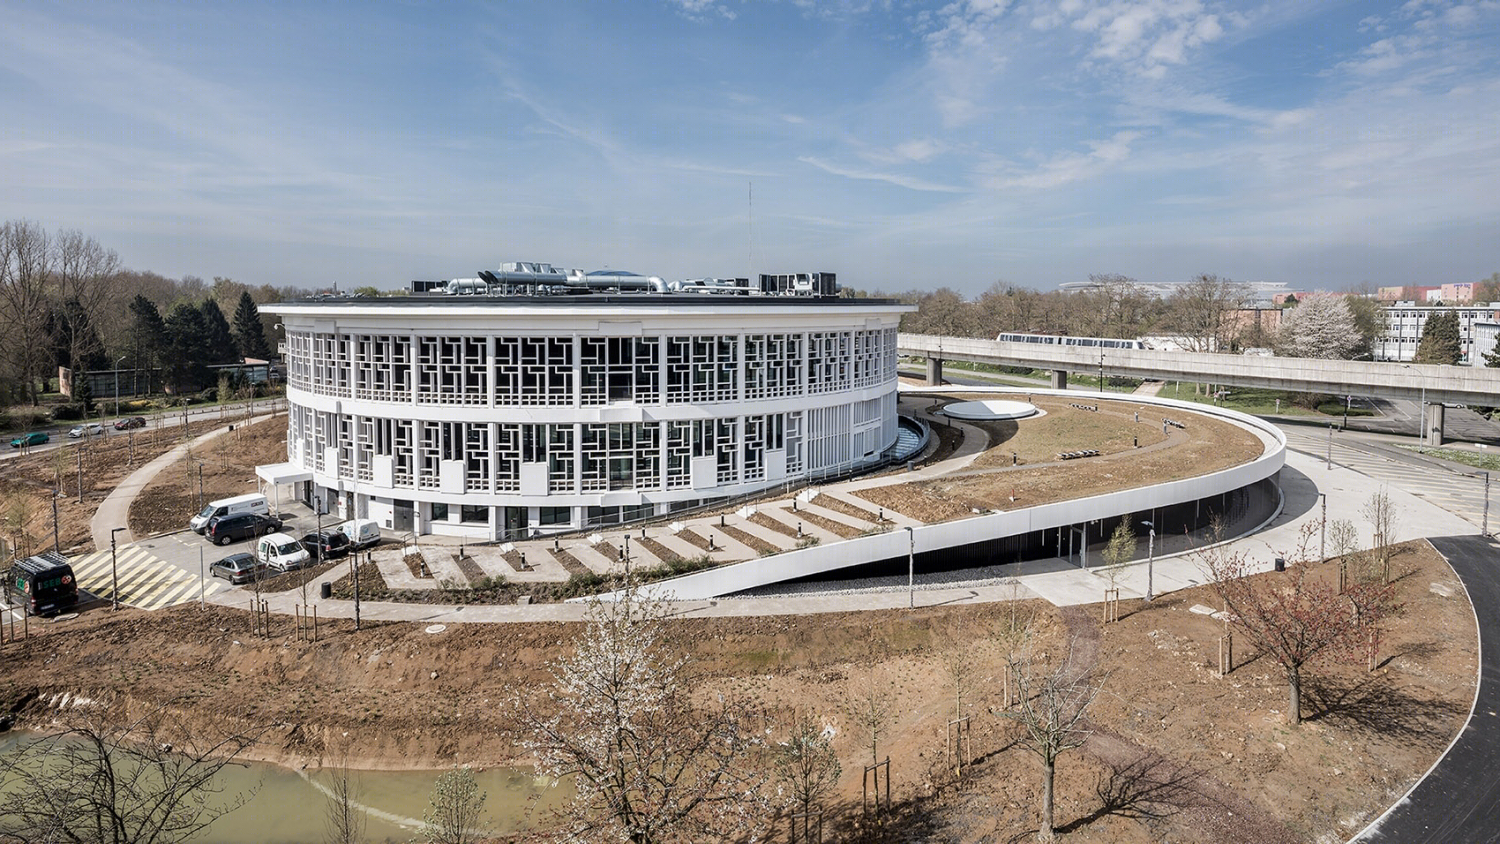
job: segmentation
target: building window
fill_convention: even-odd
[[[539,507],[538,524],[544,526],[567,525],[571,523],[572,515],[571,508],[567,507]]]
[[[448,521],[449,504],[442,502],[433,502],[430,506],[431,520],[434,522],[444,522]]]
[[[461,505],[460,520],[463,523],[469,523],[488,524],[490,508],[486,506],[468,505]]]

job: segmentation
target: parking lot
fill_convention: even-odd
[[[106,600],[113,596],[113,584],[118,581],[121,603],[140,608],[155,609],[204,598],[221,590],[246,588],[230,585],[225,579],[210,577],[209,568],[215,561],[232,554],[252,551],[255,543],[248,539],[220,546],[186,528],[190,513],[183,515],[184,529],[174,533],[146,538],[116,548],[112,560],[109,548],[70,560],[81,588]],[[297,538],[318,528],[318,520],[309,508],[299,503],[282,502],[279,515],[283,522],[282,531]],[[341,522],[336,516],[325,516],[321,524],[326,531]]]

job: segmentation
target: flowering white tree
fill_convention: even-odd
[[[633,585],[624,589],[619,601],[595,601],[590,608],[587,627],[573,654],[553,664],[554,685],[542,699],[521,701],[521,743],[537,756],[541,773],[557,780],[570,779],[577,797],[560,811],[564,826],[554,834],[566,841],[652,844],[749,838],[766,823],[771,805],[763,792],[766,776],[751,754],[759,744],[749,728],[750,707],[720,697],[706,706],[692,700],[692,675],[687,657],[674,652],[663,640],[664,605],[641,595]]]
[[[1278,333],[1276,346],[1279,354],[1292,357],[1327,359],[1347,359],[1360,347],[1363,341],[1352,310],[1342,296],[1320,295],[1308,295],[1296,307],[1286,310]]]

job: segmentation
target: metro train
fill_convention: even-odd
[[[1144,343],[1138,339],[1103,338],[1006,332],[1001,332],[995,339],[1002,342],[1019,342],[1050,345],[1057,345],[1115,349],[1146,349]]]

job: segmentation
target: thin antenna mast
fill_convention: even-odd
[[[748,183],[748,217],[747,260],[749,265],[747,268],[747,275],[753,272],[754,267],[753,258],[753,180]]]

